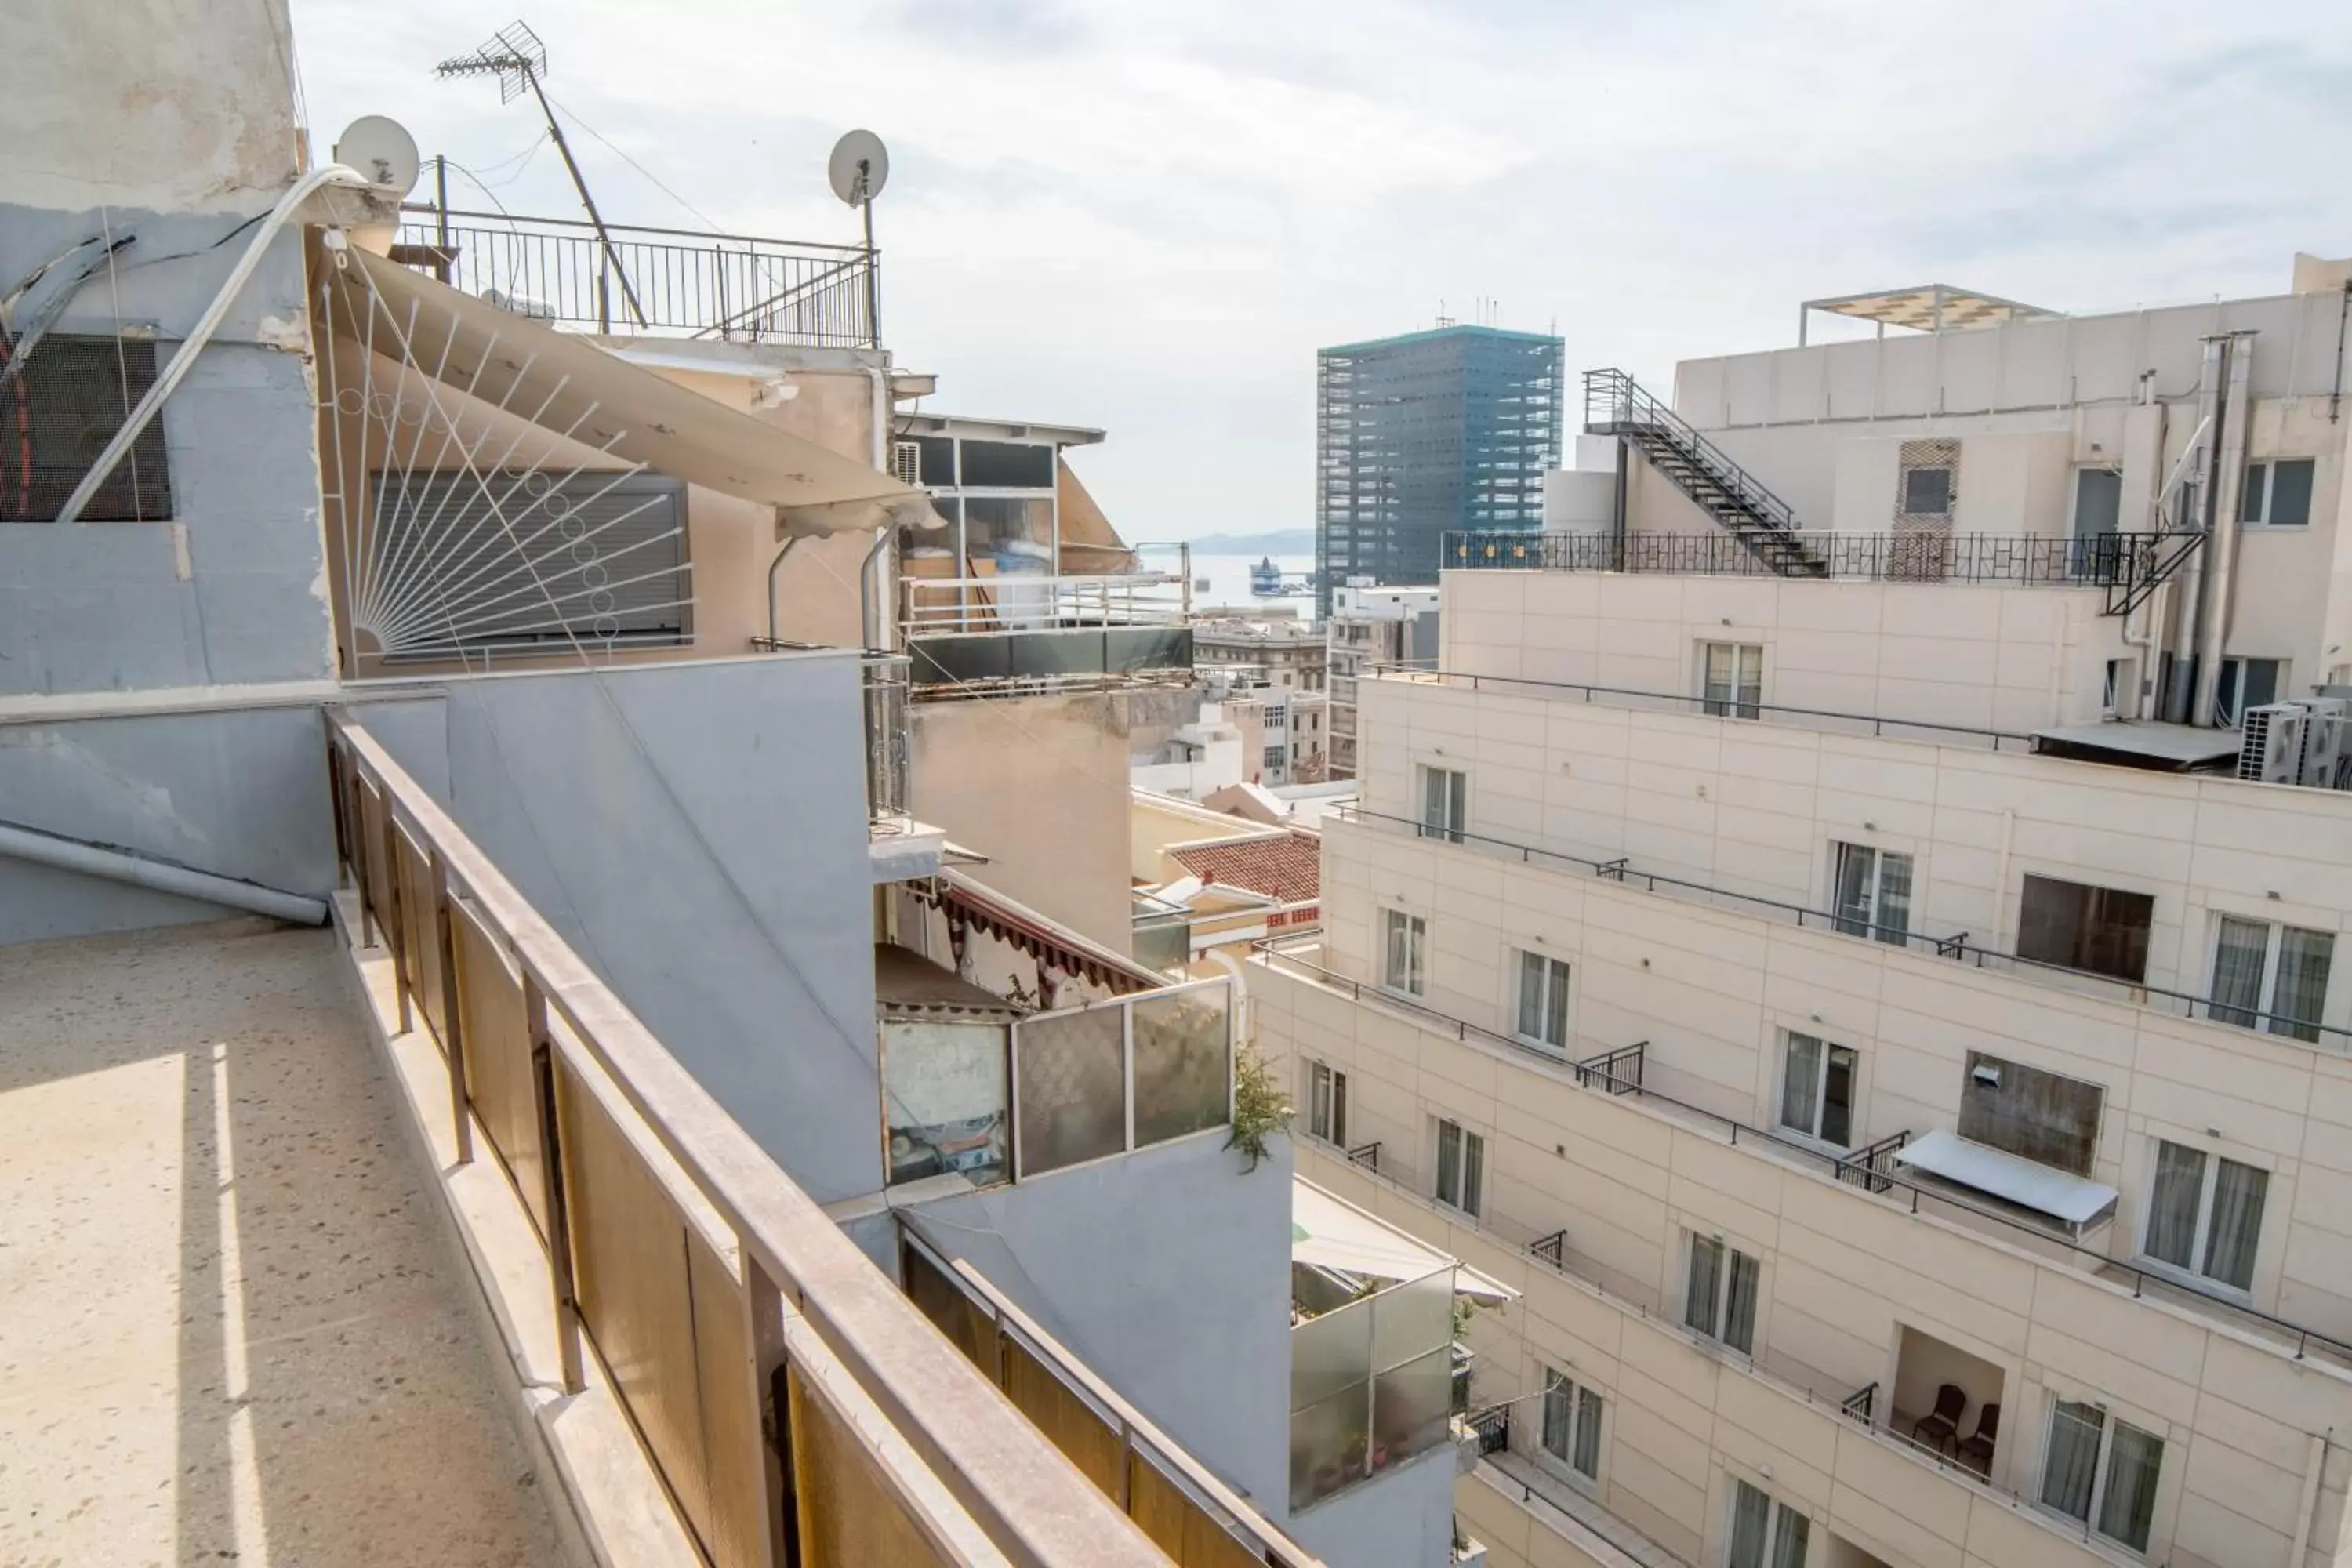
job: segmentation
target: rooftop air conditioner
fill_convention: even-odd
[[[2352,780],[2352,715],[2322,710],[2312,712],[2308,719],[2298,782],[2308,787],[2344,789]]]
[[[913,441],[895,441],[893,445],[891,459],[891,474],[901,483],[912,486],[921,484],[920,445]]]
[[[2243,780],[2281,784],[2297,784],[2301,780],[2305,731],[2312,716],[2299,703],[2272,703],[2247,709],[2243,716],[2243,737],[2236,774]]]

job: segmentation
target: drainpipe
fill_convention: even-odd
[[[2288,1562],[2292,1568],[2304,1568],[2312,1526],[2313,1514],[2323,1473],[2327,1443],[2326,1436],[2310,1435],[2308,1455],[2303,1482],[2294,1544]]]
[[[2184,565],[2179,624],[2172,636],[2173,664],[2164,692],[2161,717],[2167,722],[2191,722],[2195,686],[2193,658],[2201,638],[2201,626],[2208,600],[2208,569],[2212,552],[2210,537],[2206,547],[2196,552]],[[2226,338],[2214,335],[2204,339],[2199,386],[2199,456],[2190,466],[2197,478],[2197,518],[2180,520],[2182,525],[2210,533],[2214,480],[2212,454],[2217,450]]]
[[[2223,345],[2228,372],[2227,394],[2215,442],[2215,474],[2210,500],[2210,533],[2203,552],[2209,558],[2205,576],[2208,591],[2200,627],[2195,706],[2189,722],[2200,727],[2216,727],[2221,657],[2230,627],[2235,556],[2239,535],[2240,501],[2251,412],[2250,380],[2252,332],[2230,333]]]
[[[0,823],[0,855],[183,897],[242,910],[291,923],[316,926],[326,924],[329,910],[322,900],[93,845],[83,841]]]
[[[772,644],[778,638],[776,595],[777,573],[784,559],[800,541],[801,536],[796,535],[787,539],[773,557],[767,573],[767,636]]]
[[[895,533],[895,525],[886,524],[877,531],[875,545],[861,569],[861,627],[865,648],[870,651],[895,648],[895,642],[880,640],[888,636],[887,579],[877,572],[877,558]],[[890,394],[887,356],[880,356],[883,362],[864,366],[871,384],[872,464],[877,472],[889,473],[890,429],[893,403]]]

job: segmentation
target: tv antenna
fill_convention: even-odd
[[[552,108],[541,85],[549,68],[544,43],[524,22],[517,20],[471,53],[441,61],[435,72],[443,79],[495,75],[504,104],[515,100],[528,89],[541,107],[552,141],[562,157],[600,243],[612,275],[618,279],[626,305],[641,328],[647,324],[645,313]],[[606,286],[600,277],[600,291]]]
[[[878,136],[865,129],[854,129],[839,138],[828,160],[828,179],[833,192],[845,204],[859,209],[863,216],[870,340],[878,349],[878,273],[873,227],[873,203],[887,183],[889,166],[887,149]]]

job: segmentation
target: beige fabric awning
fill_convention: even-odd
[[[549,325],[488,304],[391,259],[352,245],[333,325],[345,338],[364,342],[372,322],[377,349],[405,358],[450,387],[664,475],[774,507],[781,534],[814,535],[865,531],[891,522],[929,529],[943,526],[924,493],[860,461],[733,410]]]

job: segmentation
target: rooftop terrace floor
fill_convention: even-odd
[[[465,1268],[434,1216],[424,1173],[408,1152],[394,1088],[370,1047],[330,933],[232,926],[0,949],[0,1565],[531,1565],[565,1561],[533,1468],[503,1408]]]

